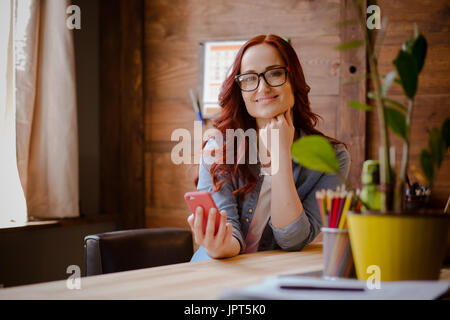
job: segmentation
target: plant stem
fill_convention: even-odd
[[[373,53],[369,36],[366,26],[365,14],[365,10],[361,10],[361,7],[357,1],[358,15],[360,19],[360,24],[365,38],[370,72],[376,95],[375,96],[376,106],[380,131],[380,138],[383,149],[384,147],[383,159],[379,159],[382,163],[379,168],[383,168],[380,172],[380,182],[383,187],[381,190],[381,211],[384,212],[391,211],[392,209],[387,193],[388,192],[392,193],[393,190],[391,180],[391,169],[389,161],[389,140],[385,118],[384,107],[384,102],[382,98],[382,93],[379,75],[378,76],[377,60]]]
[[[408,107],[406,117],[406,136],[403,145],[403,154],[401,167],[400,178],[400,183],[398,191],[398,196],[396,199],[396,203],[395,207],[397,212],[403,212],[404,208],[405,191],[404,193],[406,178],[406,172],[408,165],[409,153],[409,149],[410,131],[413,106],[413,100],[409,99],[408,102]]]

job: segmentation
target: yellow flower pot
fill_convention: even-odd
[[[380,281],[423,280],[438,280],[445,256],[450,222],[450,215],[438,214],[424,214],[418,215],[406,214],[402,215],[373,213],[364,214],[349,212],[347,217],[348,221],[350,240],[357,276],[361,280],[373,279],[374,270],[379,270]]]

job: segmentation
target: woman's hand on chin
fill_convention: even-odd
[[[280,140],[279,149],[282,154],[288,153],[289,155],[293,141],[295,132],[295,128],[293,124],[293,121],[291,113],[291,107],[288,110],[281,114],[276,117],[276,126],[279,130],[279,142]]]

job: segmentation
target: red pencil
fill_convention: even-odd
[[[339,200],[335,193],[332,199],[332,217],[331,228],[335,228],[336,219],[337,217],[338,202]]]
[[[361,208],[362,203],[360,202],[362,201],[358,201],[357,205],[356,206],[356,212],[359,212]]]
[[[336,228],[338,227],[342,214],[343,209],[346,197],[346,191],[342,191],[340,194],[339,199],[339,203],[337,213],[337,217],[335,227]]]

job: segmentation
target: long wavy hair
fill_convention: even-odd
[[[320,135],[325,137],[334,145],[343,143],[320,132],[315,127],[321,116],[311,111],[308,95],[310,88],[306,83],[302,68],[295,50],[286,40],[276,35],[269,34],[256,36],[245,43],[240,49],[237,54],[228,76],[222,85],[219,97],[219,104],[222,109],[220,115],[214,120],[213,127],[221,132],[224,142],[227,129],[243,129],[244,131],[257,128],[256,119],[248,113],[239,87],[235,81],[235,76],[239,74],[243,55],[248,48],[260,44],[265,43],[275,47],[280,54],[289,70],[288,74],[295,100],[293,108],[293,123],[297,133],[301,128],[306,135]],[[233,191],[233,195],[238,195],[242,198],[256,186],[258,177],[252,174],[247,161],[239,161],[243,154],[248,155],[250,149],[246,138],[241,145],[236,145],[233,140],[232,143],[223,143],[221,155],[222,159],[211,164],[210,171],[215,192],[219,191],[222,185],[233,178],[243,178],[245,182],[244,186]],[[227,164],[226,160],[227,150],[230,147],[236,148],[233,153],[235,158],[232,164]],[[208,141],[203,141],[202,148],[203,149]],[[213,155],[219,150],[211,150]],[[198,175],[195,181],[196,186],[198,182]]]

